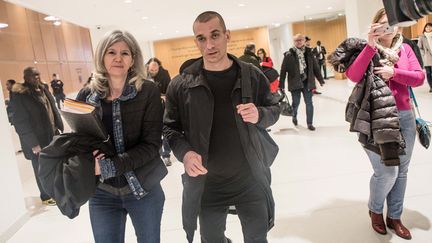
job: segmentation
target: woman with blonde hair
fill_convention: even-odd
[[[114,147],[116,154],[111,157],[107,157],[99,151],[95,151],[95,173],[99,178],[101,182],[89,202],[90,218],[95,242],[106,243],[124,242],[126,217],[130,215],[138,242],[160,243],[160,224],[165,197],[160,182],[168,172],[159,156],[159,149],[161,145],[162,121],[163,112],[159,90],[153,82],[145,80],[146,72],[143,62],[143,57],[136,39],[128,32],[116,30],[106,34],[99,43],[95,55],[95,74],[90,84],[79,92],[77,99],[95,106]]]
[[[381,234],[387,234],[386,226],[394,230],[397,235],[405,239],[411,239],[410,231],[402,224],[401,220],[405,191],[407,183],[407,175],[416,136],[415,117],[411,109],[408,86],[420,86],[424,79],[424,74],[414,53],[410,46],[402,43],[403,38],[398,32],[398,27],[389,27],[385,9],[380,9],[375,16],[369,30],[368,39],[359,55],[355,59],[346,71],[347,77],[354,82],[362,82],[365,76],[370,74],[370,65],[372,65],[373,85],[383,84],[385,88],[389,88],[388,95],[379,97],[375,106],[387,102],[395,104],[394,117],[386,117],[391,110],[389,106],[381,107],[374,107],[370,119],[378,119],[381,125],[389,125],[392,129],[382,130],[379,135],[373,129],[374,135],[387,139],[396,133],[388,134],[390,130],[397,132],[401,138],[402,151],[396,147],[396,156],[389,159],[382,149],[381,154],[364,147],[373,168],[374,172],[370,180],[370,195],[368,204],[372,227],[375,231]],[[387,215],[385,223],[383,217],[383,211],[385,200],[387,204]],[[376,120],[370,122],[378,122]]]

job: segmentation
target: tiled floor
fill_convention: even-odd
[[[272,127],[272,135],[280,147],[280,152],[272,167],[273,179],[272,186],[276,203],[276,219],[275,226],[269,233],[269,242],[274,243],[344,243],[407,242],[391,232],[384,236],[376,234],[371,228],[367,208],[369,181],[372,170],[367,158],[356,139],[356,135],[348,132],[348,124],[344,120],[345,103],[350,93],[351,86],[347,81],[329,80],[322,90],[323,94],[314,97],[316,131],[312,132],[306,129],[304,102],[299,108],[299,127],[294,127],[289,117],[281,117],[277,124]],[[63,243],[93,242],[87,205],[83,206],[79,216],[71,221],[60,213],[56,207],[45,207],[40,204],[30,162],[23,159],[22,154],[18,156],[26,204],[31,216],[21,229],[13,235],[9,242],[14,243],[30,242],[35,243]],[[403,220],[414,236],[411,242],[420,243],[432,242],[431,220],[432,216],[432,149],[426,150],[416,143],[408,177],[409,181],[406,196]],[[166,199],[162,223],[162,242],[169,243],[186,242],[181,224],[181,198],[182,190],[180,175],[183,171],[182,164],[176,162],[169,168],[169,174],[163,181]],[[432,120],[432,96],[426,84],[422,87],[415,89],[423,114],[427,119]],[[237,217],[229,216],[227,224],[227,235],[236,243],[243,242],[240,225]],[[128,221],[126,242],[135,242],[133,229]]]

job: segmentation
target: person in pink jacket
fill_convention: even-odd
[[[401,223],[401,216],[403,209],[404,196],[407,183],[407,174],[416,136],[415,116],[412,112],[409,93],[408,86],[416,87],[422,85],[425,77],[421,67],[413,51],[409,45],[402,43],[403,38],[398,32],[398,27],[388,27],[388,20],[385,10],[381,9],[376,14],[370,27],[368,35],[368,43],[346,71],[346,76],[354,82],[360,82],[363,78],[370,62],[375,55],[379,55],[381,66],[374,68],[374,73],[382,78],[387,83],[393,94],[399,113],[400,129],[406,144],[405,155],[399,155],[400,161],[400,166],[387,166],[382,163],[380,155],[369,150],[365,149],[373,168],[374,172],[370,180],[370,195],[368,205],[372,223],[372,228],[377,232],[381,234],[387,234],[386,223],[388,228],[393,229],[398,236],[407,239],[411,239],[410,231]],[[387,203],[387,215],[386,220],[384,223],[383,212],[385,200]]]

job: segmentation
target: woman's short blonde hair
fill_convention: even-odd
[[[129,32],[125,31],[118,30],[114,30],[105,34],[105,35],[100,41],[96,49],[94,61],[94,65],[95,69],[94,74],[95,74],[90,84],[91,89],[96,91],[101,94],[101,98],[105,98],[109,96],[110,93],[108,79],[108,72],[104,64],[104,57],[107,51],[107,49],[116,43],[122,41],[126,43],[130,50],[132,55],[133,63],[132,67],[128,71],[128,79],[129,84],[133,84],[139,92],[141,89],[144,80],[147,76],[146,70],[144,66],[143,56],[141,50],[137,41]]]

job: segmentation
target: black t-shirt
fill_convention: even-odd
[[[113,142],[114,144],[113,125],[113,119],[112,102],[110,101],[105,100],[101,100],[101,104],[103,112],[102,121],[108,134]],[[128,185],[127,181],[125,177],[126,176],[120,175],[122,176],[114,177],[105,180],[104,183],[112,186],[118,188],[124,187],[124,186]]]
[[[230,68],[222,71],[212,71],[204,70],[203,74],[212,92],[214,100],[214,109],[209,151],[209,155],[207,167],[208,171],[203,199],[203,204],[210,204],[214,203],[221,204],[229,204],[248,190],[254,184],[249,165],[244,154],[235,118],[237,110],[233,104],[231,95],[238,76],[239,68],[237,64],[233,64]]]

